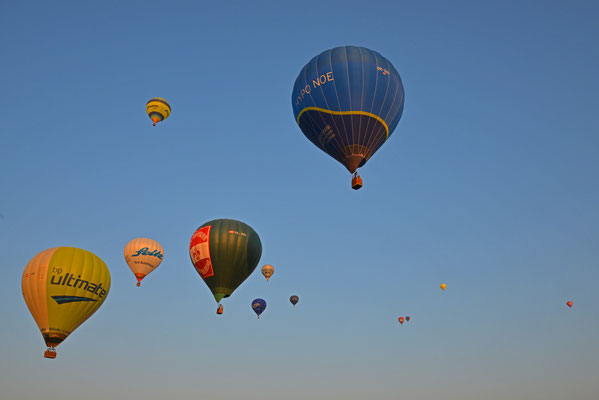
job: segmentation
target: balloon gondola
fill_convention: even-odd
[[[356,190],[360,189],[363,185],[363,183],[362,179],[359,175],[358,172],[355,172],[353,177],[352,180],[352,189]]]
[[[44,353],[44,357],[47,358],[51,359],[55,359],[57,355],[56,350],[55,351],[54,347],[49,347]]]

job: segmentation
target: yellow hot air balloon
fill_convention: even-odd
[[[149,117],[153,122],[153,126],[156,126],[156,122],[157,123],[164,120],[169,117],[171,112],[171,108],[168,102],[161,98],[152,98],[147,102],[146,109],[147,113]]]
[[[269,278],[274,274],[274,268],[272,265],[266,264],[268,265],[264,265],[261,269],[261,272],[268,282]]]
[[[162,247],[157,241],[146,238],[137,238],[128,242],[124,250],[124,256],[127,263],[137,279],[137,286],[140,286],[140,283],[143,278],[159,266],[163,259],[164,255],[164,251]]]
[[[56,247],[41,252],[31,259],[25,268],[22,278],[22,290],[25,301],[42,334],[48,348],[43,356],[47,358],[56,358],[55,347],[65,340],[67,336],[85,321],[102,305],[108,294],[110,287],[110,273],[105,263],[98,257],[89,251],[70,247]]]
[[[445,284],[441,284],[440,287],[443,291],[446,289],[447,285]]]

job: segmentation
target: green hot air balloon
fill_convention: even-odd
[[[220,302],[222,298],[229,297],[235,290],[255,269],[261,257],[262,247],[259,235],[248,225],[242,222],[230,219],[217,219],[204,224],[195,231],[190,241],[190,257],[195,268],[212,292],[216,301]]]

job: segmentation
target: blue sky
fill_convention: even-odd
[[[108,1],[91,5],[83,2],[16,2],[3,4],[0,19],[2,47],[0,243],[3,257],[0,287],[1,348],[0,385],[4,398],[19,399],[46,398],[215,399],[397,399],[596,399],[599,392],[599,305],[595,289],[599,276],[599,168],[597,127],[599,51],[599,5],[593,2],[518,1],[332,2],[223,2],[202,6],[198,2]],[[403,117],[393,135],[361,171],[366,187],[354,193],[346,169],[312,145],[294,122],[290,96],[297,73],[314,55],[339,45],[357,45],[376,50],[392,62],[401,75],[407,96]],[[43,340],[21,296],[20,281],[25,264],[38,252],[57,245],[89,249],[108,263],[113,283],[104,306],[59,347],[56,361],[42,359]],[[268,285],[257,270],[225,303],[225,314],[218,318],[213,297],[189,262],[188,242],[196,227],[214,218],[235,218],[250,224],[262,237],[263,259],[277,269]],[[164,245],[165,262],[138,287],[122,256],[125,244],[134,237],[151,237]],[[158,95],[172,103],[172,117],[154,128],[145,113],[145,101]],[[251,311],[250,301],[259,296],[269,304],[259,321]],[[301,296],[295,311],[287,300],[292,293]],[[398,315],[411,315],[411,323],[398,326]]]

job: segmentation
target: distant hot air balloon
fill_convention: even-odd
[[[299,301],[299,297],[296,295],[292,295],[289,300],[291,300],[289,301],[293,304],[294,308],[295,306]]]
[[[147,113],[149,117],[153,122],[153,126],[156,126],[157,123],[164,120],[168,118],[171,112],[171,108],[168,102],[161,98],[152,98],[147,102],[146,109]]]
[[[410,316],[406,316],[406,321],[409,322],[410,320]]]
[[[261,271],[263,275],[267,280],[267,282],[274,273],[274,268],[272,265],[266,264],[268,265],[264,265],[261,269]]]
[[[219,315],[223,314],[223,307],[220,303],[217,309],[217,314]]]
[[[265,300],[259,298],[253,300],[251,305],[254,312],[257,314],[258,318],[260,318],[261,313],[265,310],[267,305],[265,301]]]
[[[259,236],[251,227],[242,222],[229,219],[217,219],[204,224],[196,230],[191,239],[189,251],[192,263],[204,281],[212,292],[217,303],[223,298],[229,297],[234,291],[255,269],[261,257],[262,248]]]
[[[404,322],[404,317],[399,317],[398,320],[400,324],[403,324]]]
[[[569,301],[566,303],[569,308],[571,308],[573,306],[573,302],[571,301]]]
[[[142,279],[160,265],[164,256],[164,251],[161,245],[154,240],[146,238],[136,238],[128,242],[124,250],[124,257],[131,270],[137,279],[137,286],[139,287]]]
[[[303,68],[296,79],[292,94],[292,103],[295,119],[305,136],[315,145],[345,166],[354,176],[352,187],[357,190],[363,185],[356,169],[363,166],[391,135],[401,118],[404,107],[404,90],[400,76],[391,63],[379,53],[363,47],[345,46],[328,50],[313,58]]]
[[[441,284],[440,287],[443,291],[446,289],[447,285],[445,284]]]
[[[88,251],[70,247],[59,247],[46,250],[39,253],[31,259],[25,268],[22,278],[22,290],[25,301],[42,334],[44,340],[48,348],[44,354],[45,358],[56,358],[56,353],[54,348],[64,341],[71,333],[85,321],[102,305],[108,294],[110,287],[110,274],[108,268],[100,258]]]

